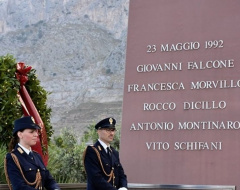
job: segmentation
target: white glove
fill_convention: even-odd
[[[127,188],[123,187],[122,187],[117,190],[127,190]]]

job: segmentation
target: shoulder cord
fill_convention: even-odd
[[[39,186],[39,189],[42,189],[41,184],[41,174],[39,169],[37,170],[36,177],[35,181],[31,183],[32,182],[27,181],[27,180],[24,175],[18,159],[16,155],[12,153],[11,154],[11,155],[16,165],[19,169],[22,175],[24,180],[27,184],[31,186],[36,185],[35,188],[36,190]],[[7,166],[6,159],[5,157],[4,163],[5,173],[7,182],[10,189],[11,190],[12,190],[11,184],[10,181],[7,170]]]
[[[110,180],[113,179],[113,187],[114,185],[114,177],[115,179],[114,174],[114,168],[112,167],[111,171],[108,175],[106,172],[103,166],[102,161],[100,155],[98,151],[95,147],[91,146],[95,151],[96,153],[101,166],[102,170],[106,176],[110,177],[109,178],[107,182],[108,182],[112,181]],[[86,150],[85,148],[85,151],[83,155],[83,160],[85,160]]]
[[[5,157],[4,162],[4,170],[6,178],[7,183],[10,190],[12,190],[12,188],[8,174],[7,169],[7,161]]]

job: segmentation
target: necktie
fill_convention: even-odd
[[[109,147],[107,147],[107,153],[110,158],[111,158],[111,151]]]
[[[32,160],[34,159],[33,154],[30,150],[29,155]]]

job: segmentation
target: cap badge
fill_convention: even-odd
[[[111,118],[109,118],[109,122],[112,126],[113,122],[113,119]]]
[[[33,117],[31,117],[31,119],[33,122],[34,124],[35,122],[35,121]]]

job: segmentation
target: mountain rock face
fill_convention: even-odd
[[[33,67],[36,71],[38,78],[45,90],[51,93],[48,98],[48,104],[52,109],[52,114],[51,121],[56,135],[62,127],[72,128],[80,137],[86,127],[97,122],[102,118],[111,116],[116,118],[118,125],[121,125],[123,91],[127,30],[129,0],[40,0],[35,1],[29,0],[0,0],[0,55],[12,54],[16,58],[17,62],[22,62]]]

